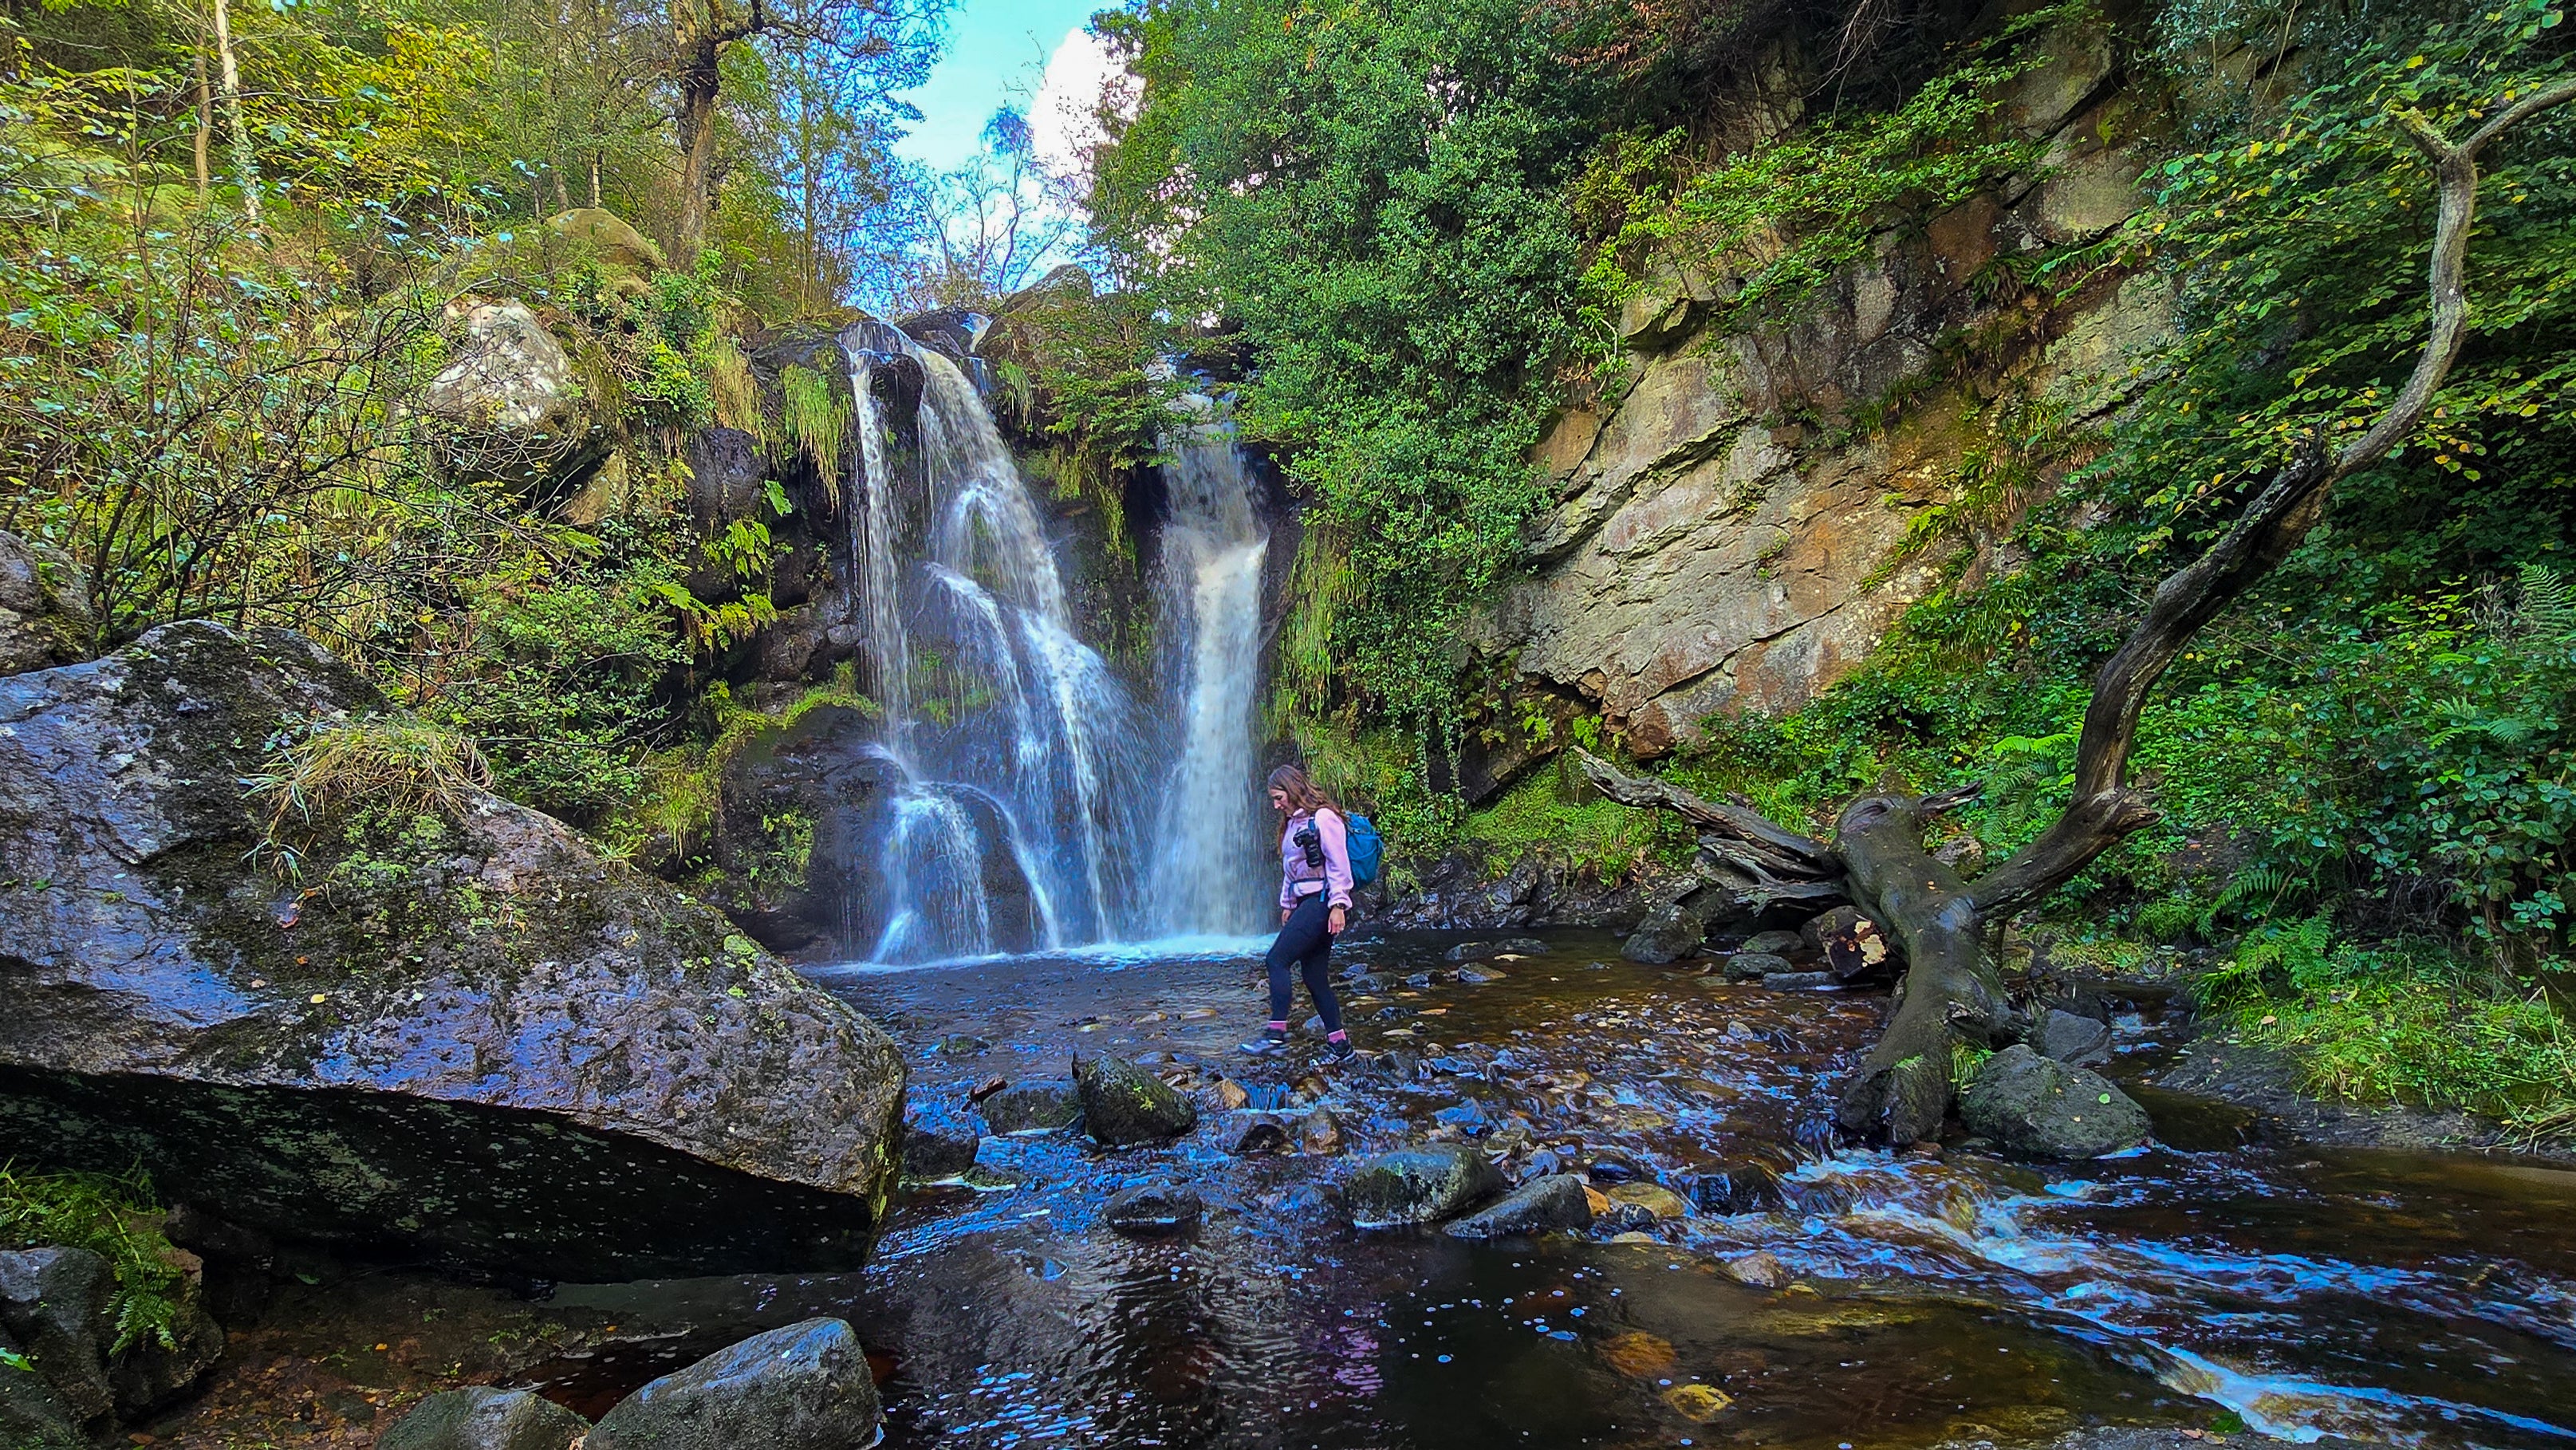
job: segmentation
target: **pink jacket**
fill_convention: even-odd
[[[1313,816],[1325,861],[1321,868],[1307,866],[1304,849],[1292,839],[1310,818],[1306,812],[1292,814],[1284,827],[1280,845],[1283,878],[1278,904],[1284,909],[1293,908],[1301,899],[1320,890],[1328,892],[1327,906],[1350,906],[1353,877],[1348,855],[1346,824],[1340,812],[1328,810]]]

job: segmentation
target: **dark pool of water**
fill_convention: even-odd
[[[967,1089],[991,1077],[1061,1076],[1074,1052],[1149,1055],[1204,1088],[1216,1072],[1332,1109],[1348,1140],[1340,1155],[1231,1157],[1241,1118],[1209,1111],[1198,1133],[1168,1148],[1103,1153],[1065,1136],[984,1141],[977,1164],[987,1188],[921,1191],[902,1204],[866,1273],[560,1289],[556,1303],[662,1327],[528,1377],[586,1411],[744,1332],[820,1312],[848,1315],[878,1356],[893,1446],[1545,1446],[2034,1444],[2094,1423],[2229,1428],[2438,1446],[2564,1445],[2576,1430],[2576,1175],[2474,1159],[2310,1150],[2264,1143],[2241,1113],[2151,1093],[2166,1145],[2094,1164],[2041,1168],[1955,1150],[1937,1159],[1836,1148],[1822,1128],[1832,1075],[1872,1033],[1885,1003],[1865,994],[1767,991],[1618,962],[1612,940],[1565,933],[1488,984],[1400,988],[1456,937],[1363,943],[1345,952],[1389,976],[1390,989],[1353,1004],[1363,1046],[1407,1054],[1395,1067],[1246,1060],[1230,1050],[1262,1017],[1254,962],[1208,958],[1005,962],[820,978],[898,1033],[915,1055],[914,1111],[931,1126],[971,1127]],[[1472,1246],[1434,1234],[1358,1234],[1336,1220],[1327,1193],[1359,1155],[1440,1134],[1479,1142],[1517,1168],[1544,1152],[1575,1163],[1615,1160],[1686,1195],[1705,1176],[1777,1173],[1776,1208],[1659,1221],[1640,1243],[1571,1238]],[[1097,1222],[1109,1193],[1154,1177],[1190,1181],[1210,1205],[1195,1237],[1133,1241]],[[1778,1260],[1783,1285],[1743,1284],[1724,1267],[1761,1253]],[[957,1034],[989,1040],[989,1051],[933,1052]]]

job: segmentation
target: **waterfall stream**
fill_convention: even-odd
[[[1253,775],[1254,704],[1259,682],[1261,591],[1268,544],[1241,454],[1228,430],[1207,424],[1193,431],[1167,472],[1172,511],[1162,533],[1160,567],[1164,634],[1173,654],[1180,757],[1165,799],[1158,880],[1163,928],[1175,934],[1254,931],[1262,924],[1262,867]]]
[[[948,356],[906,340],[901,347],[922,369],[917,486],[904,472],[871,375],[889,359],[853,341],[847,347],[857,405],[863,506],[849,510],[853,622],[865,630],[889,788],[861,847],[879,855],[856,872],[848,948],[878,963],[908,963],[1146,938],[1249,931],[1259,924],[1260,836],[1254,822],[1252,755],[1265,534],[1231,436],[1202,425],[1187,438],[1170,473],[1174,503],[1159,562],[1166,708],[1151,709],[1078,627],[1039,510],[976,386]]]

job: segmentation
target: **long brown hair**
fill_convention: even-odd
[[[1300,767],[1293,765],[1281,765],[1268,775],[1266,789],[1281,791],[1285,795],[1291,813],[1301,812],[1312,813],[1326,808],[1346,816],[1347,812]]]

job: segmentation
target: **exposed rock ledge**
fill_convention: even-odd
[[[727,929],[716,913],[598,854],[553,819],[476,791],[459,811],[327,835],[306,861],[300,889],[252,859],[260,822],[244,791],[273,734],[298,722],[383,708],[361,679],[300,635],[191,623],[166,626],[107,659],[0,679],[0,1061],[0,1136],[21,1165],[150,1170],[162,1192],[280,1236],[535,1277],[610,1277],[854,1265],[880,1221],[900,1118],[904,1067],[885,1034]]]
[[[1711,326],[1719,305],[1741,282],[1661,259],[1620,318],[1632,387],[1560,417],[1533,457],[1555,490],[1526,542],[1534,573],[1509,589],[1475,642],[1559,699],[1581,698],[1642,758],[1696,738],[1705,717],[1724,711],[1786,712],[1851,672],[1906,609],[1933,589],[1949,545],[1908,555],[1909,535],[1928,512],[1953,498],[1964,459],[1989,440],[1983,411],[2007,391],[2045,400],[2079,419],[2101,414],[2126,392],[2138,356],[2168,328],[2169,296],[2153,278],[2103,278],[2063,301],[1986,285],[2012,262],[2100,238],[2135,211],[2144,137],[2160,121],[2120,87],[2117,61],[2097,27],[2055,36],[2050,62],[2023,78],[2007,101],[2012,119],[2048,149],[2043,166],[1911,227],[1892,227],[1785,327],[1735,332]],[[1990,537],[1979,541],[1984,571],[2009,564]],[[1962,365],[1956,339],[1979,337],[1975,370]]]

